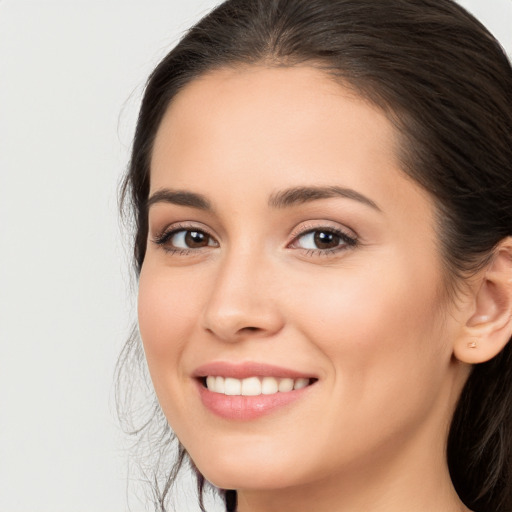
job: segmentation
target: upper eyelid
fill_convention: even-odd
[[[217,241],[218,237],[213,233],[213,231],[203,224],[194,222],[182,221],[184,222],[177,222],[166,225],[163,229],[156,230],[155,237],[159,238],[168,234],[175,233],[188,230],[192,231],[194,230],[203,232],[216,239]]]
[[[354,236],[348,234],[341,230],[336,230],[332,228],[331,229],[321,228],[311,229],[299,234],[292,239],[293,240],[286,245],[289,247],[296,243],[299,240],[307,235],[317,232],[330,232],[338,236],[343,240],[344,240],[347,245],[354,245],[359,242],[358,238]],[[318,250],[323,250],[322,248]]]
[[[299,224],[300,227],[297,227],[292,230],[290,237],[292,241],[298,237],[315,231],[324,230],[329,231],[340,232],[350,238],[359,239],[359,235],[352,229],[348,227],[333,221],[320,220],[316,221],[308,221],[304,223]]]

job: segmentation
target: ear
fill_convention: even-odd
[[[493,358],[505,347],[512,335],[512,237],[507,237],[495,249],[492,259],[479,275],[476,285],[472,311],[454,345],[454,354],[457,359],[465,363],[474,364],[485,362]]]

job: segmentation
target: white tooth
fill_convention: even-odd
[[[223,377],[219,376],[215,377],[215,382],[214,391],[218,393],[224,393],[225,389],[225,382]]]
[[[290,378],[284,378],[279,381],[279,385],[278,386],[279,392],[288,392],[292,390],[293,390],[294,381]]]
[[[273,394],[278,392],[278,383],[276,379],[272,377],[264,377],[262,380],[261,392],[265,395]]]
[[[216,387],[215,385],[216,381],[216,378],[213,376],[207,376],[206,381],[206,383],[207,389],[211,391],[215,391]]]
[[[224,394],[229,395],[240,395],[241,393],[241,382],[239,379],[231,378],[225,378],[224,381]]]
[[[305,387],[309,384],[309,379],[305,378],[300,378],[295,380],[293,389],[297,390]]]
[[[241,389],[241,394],[245,396],[256,396],[261,394],[261,388],[262,388],[260,380],[258,377],[251,377],[242,380]]]

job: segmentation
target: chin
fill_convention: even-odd
[[[212,474],[208,473],[203,475],[206,479],[216,487],[221,489],[250,490],[269,490],[292,487],[293,483],[282,478],[282,473],[265,470],[266,471],[255,471],[250,468],[241,472],[233,471],[227,468],[218,469],[213,469]]]
[[[207,461],[203,460],[195,461],[196,466],[202,475],[215,486],[222,489],[240,489],[253,490],[286,488],[294,485],[300,480],[300,476],[291,471],[291,467],[297,468],[297,463],[293,463],[291,466],[284,461],[276,460],[275,456],[271,458],[256,453],[253,457],[248,457],[234,452]]]

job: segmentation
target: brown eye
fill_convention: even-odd
[[[292,245],[292,247],[320,252],[325,251],[326,253],[345,249],[349,247],[354,247],[357,243],[356,239],[340,231],[324,228],[326,229],[317,229],[308,231],[297,237]]]
[[[326,250],[338,248],[341,245],[345,245],[345,242],[340,235],[332,231],[319,229],[305,233],[298,238],[296,243],[298,247],[311,250]]]
[[[206,247],[217,247],[218,245],[216,241],[209,234],[199,230],[193,229],[180,229],[166,234],[156,241],[159,245],[166,246],[170,249],[175,250],[200,249]]]
[[[314,243],[317,249],[330,249],[335,248],[339,246],[341,240],[340,236],[334,233],[325,231],[314,231]]]
[[[199,248],[204,247],[209,245],[210,237],[205,233],[198,231],[187,231],[184,238],[185,244],[189,248]]]

